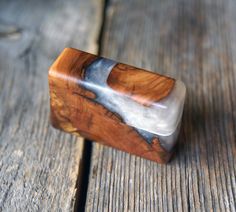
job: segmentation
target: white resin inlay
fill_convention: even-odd
[[[107,79],[112,69],[116,64],[116,62],[105,58],[102,58],[95,61],[90,65],[86,68],[85,77],[84,81],[79,82],[82,86],[96,94],[96,101],[101,104],[109,110],[116,113],[120,115],[123,120],[126,124],[136,128],[139,133],[147,138],[153,136],[152,133],[156,135],[160,136],[160,140],[162,140],[162,144],[167,150],[171,150],[176,140],[177,128],[180,122],[182,115],[186,90],[185,85],[181,81],[177,80],[173,89],[169,95],[160,101],[157,102],[150,106],[145,106],[135,101],[128,96],[125,95],[111,89],[107,84]]]

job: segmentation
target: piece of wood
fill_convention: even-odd
[[[119,63],[114,67],[107,80],[107,83],[112,89],[125,95],[129,95],[132,99],[148,107],[153,105],[154,102],[158,102],[163,99],[167,97],[172,91],[176,81],[171,78],[160,75],[156,73],[149,72],[129,65]]]
[[[70,45],[96,53],[98,36],[100,29],[103,6],[101,1],[86,0],[54,1],[0,1],[0,211],[72,211],[77,200],[76,193],[80,194],[79,176],[80,178],[83,162],[83,140],[57,131],[50,126],[49,117],[49,97],[47,73],[48,68],[61,50],[66,46]]]
[[[59,56],[49,70],[49,79],[51,110],[51,119],[53,126],[57,128],[73,134],[81,135],[91,140],[95,140],[102,143],[138,156],[161,163],[168,162],[172,154],[178,131],[179,117],[176,113],[181,115],[185,96],[185,88],[182,83],[182,90],[177,91],[179,84],[174,79],[144,70],[96,56],[82,51],[70,48],[66,48]],[[161,130],[166,130],[169,126],[162,127],[158,126],[159,121],[163,126],[163,123],[170,124],[168,119],[177,124],[167,136],[160,134]],[[166,149],[167,141],[170,148]],[[167,114],[163,118],[163,113]],[[169,113],[171,117],[167,119]],[[170,139],[174,134],[174,139]],[[179,92],[183,92],[182,96]],[[177,106],[181,103],[181,107]],[[168,141],[164,140],[168,137]]]
[[[236,161],[236,100],[235,96],[236,84],[236,72],[235,68],[236,54],[236,2],[230,0],[204,1],[186,0],[180,1],[136,0],[127,1],[115,0],[108,3],[102,51],[103,56],[148,69],[155,70],[164,74],[183,80],[186,85],[187,91],[186,102],[183,119],[183,128],[179,140],[177,154],[169,165],[161,165],[97,144],[93,145],[93,152],[86,207],[87,211],[235,211],[236,201],[236,171],[235,167]]]

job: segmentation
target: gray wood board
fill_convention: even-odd
[[[92,160],[86,206],[87,211],[235,211],[236,185],[235,175],[236,153],[236,100],[235,96],[236,84],[236,73],[235,69],[236,53],[236,2],[229,0],[208,0],[204,1],[184,0],[168,0],[164,1],[156,0],[131,0],[127,1],[116,0],[109,2],[106,14],[106,22],[103,40],[102,55],[140,67],[153,70],[180,79],[187,85],[187,96],[183,119],[182,130],[177,147],[177,154],[168,165],[161,165],[97,144],[93,144]]]
[[[71,46],[96,53],[98,49],[97,44],[100,28],[103,8],[102,1],[87,0],[89,1],[75,0],[65,1],[61,0],[57,1],[37,1],[24,0],[20,1],[0,1],[0,211],[66,211],[73,210],[75,202],[77,186],[76,182],[80,175],[83,152],[83,140],[56,130],[51,127],[49,121],[49,98],[47,74],[49,67],[64,47]]]

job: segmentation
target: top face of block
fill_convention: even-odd
[[[185,87],[183,83],[177,80],[128,65],[119,63],[112,60],[100,57],[74,49],[66,48],[52,66],[48,74],[66,82],[70,81],[83,87],[87,92],[82,94],[86,97],[93,96],[96,102],[102,105],[111,111],[119,115],[126,124],[136,128],[138,130],[155,134],[161,136],[170,136],[175,133],[179,124],[182,114],[185,96]],[[75,86],[69,84],[65,86]],[[62,87],[66,85],[61,83]]]

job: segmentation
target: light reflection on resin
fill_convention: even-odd
[[[96,98],[95,101],[105,107],[109,110],[119,115],[127,125],[133,126],[138,133],[144,137],[146,141],[151,143],[153,137],[158,137],[163,147],[167,150],[171,150],[175,143],[179,131],[183,108],[186,90],[185,85],[180,81],[176,79],[174,87],[169,95],[163,99],[157,102],[153,102],[151,106],[145,106],[132,99],[128,96],[115,91],[108,86],[107,81],[109,75],[113,68],[117,63],[109,59],[100,58],[96,60],[86,68],[84,81],[79,82],[80,85],[96,94]]]

